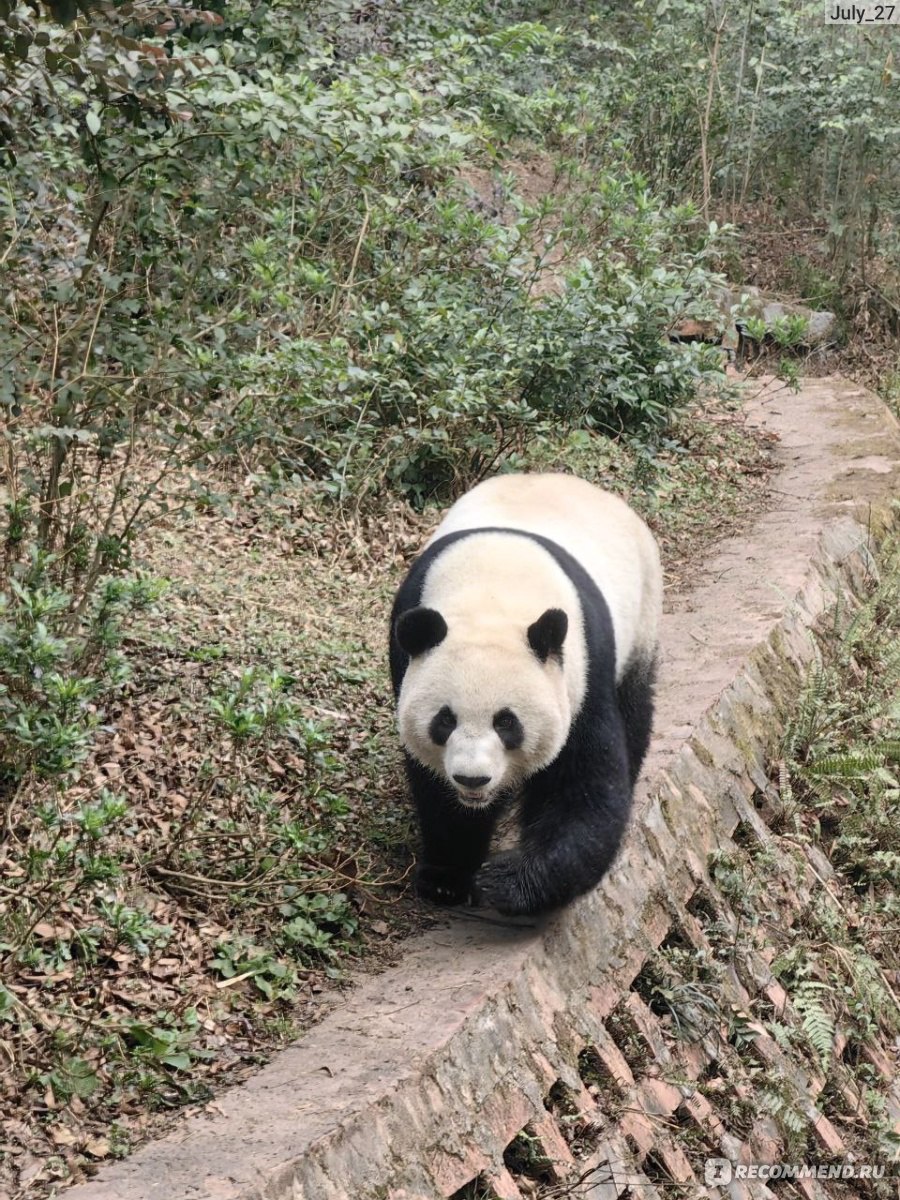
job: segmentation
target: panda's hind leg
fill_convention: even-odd
[[[617,686],[617,700],[624,727],[628,754],[630,776],[632,785],[636,782],[649,746],[654,712],[654,692],[657,673],[657,656],[637,657],[630,663]]]
[[[422,842],[422,852],[417,866],[415,886],[419,897],[436,904],[450,906],[466,903],[471,898],[475,873],[487,856],[497,817],[496,808],[474,809],[464,807],[449,786],[407,754],[406,766],[410,787],[417,810]]]

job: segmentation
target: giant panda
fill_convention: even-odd
[[[391,618],[390,666],[409,785],[418,815],[423,845],[415,882],[420,897],[451,906],[469,901],[509,914],[537,914],[563,906],[598,883],[615,858],[628,820],[633,790],[650,738],[662,589],[660,555],[648,527],[621,499],[573,476],[549,474],[504,474],[482,482],[451,506],[397,591]],[[519,846],[489,856],[497,819],[513,806],[517,816]]]

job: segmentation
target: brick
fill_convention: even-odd
[[[570,1149],[551,1114],[545,1112],[544,1116],[530,1122],[529,1129],[539,1141],[544,1154],[551,1164],[551,1168],[558,1182],[564,1179],[570,1170],[574,1160]]]
[[[579,1087],[569,1090],[570,1097],[577,1110],[578,1114],[586,1119],[599,1121],[603,1121],[603,1113],[596,1101],[582,1082]]]
[[[601,1020],[605,1020],[617,1005],[621,997],[621,982],[609,980],[599,985],[593,985],[589,988],[587,1002],[591,1009]]]
[[[631,992],[628,996],[624,1007],[632,1018],[637,1029],[650,1049],[657,1062],[667,1066],[671,1061],[671,1056],[662,1033],[660,1023],[637,993]]]
[[[835,1032],[832,1051],[834,1059],[837,1061],[841,1059],[849,1039],[847,1034],[843,1029],[839,1028]]]
[[[689,796],[692,807],[698,807],[707,813],[712,814],[712,806],[709,800],[700,788],[692,783],[688,785],[687,792]]]
[[[786,1060],[785,1056],[778,1045],[762,1025],[756,1022],[748,1022],[747,1027],[755,1032],[753,1047],[769,1065],[782,1067]]]
[[[653,1152],[654,1157],[658,1160],[675,1182],[682,1185],[697,1184],[698,1182],[690,1163],[683,1151],[678,1146],[665,1138],[657,1144]]]
[[[863,1107],[862,1091],[854,1081],[848,1080],[839,1085],[840,1094],[848,1112],[858,1115]]]
[[[623,993],[639,973],[654,948],[640,940],[631,940],[622,949],[621,955],[616,957],[615,962],[610,965],[614,980],[612,984],[615,990],[615,998],[614,1007],[621,1001]]]
[[[831,1121],[825,1115],[819,1115],[814,1124],[814,1133],[820,1144],[829,1154],[836,1158],[846,1154],[846,1146]]]
[[[679,924],[690,944],[696,949],[709,951],[709,942],[698,919],[691,913],[684,911],[679,916]]]
[[[887,1082],[891,1082],[895,1076],[896,1068],[881,1048],[872,1046],[865,1042],[862,1047],[862,1055],[879,1073]]]
[[[754,1160],[763,1163],[772,1163],[782,1161],[784,1150],[784,1144],[776,1122],[771,1117],[765,1117],[756,1122],[748,1138],[748,1143]]]
[[[481,1120],[493,1132],[495,1144],[505,1148],[534,1116],[534,1108],[525,1093],[519,1090],[508,1092],[496,1092],[490,1096],[482,1107]]]
[[[655,1143],[655,1131],[653,1123],[644,1113],[632,1110],[625,1114],[619,1124],[619,1132],[636,1146],[641,1160],[652,1150]]]
[[[448,1196],[459,1190],[469,1182],[483,1172],[490,1164],[487,1158],[477,1147],[470,1147],[458,1154],[439,1149],[433,1156],[427,1168],[438,1190]]]
[[[773,1006],[776,1017],[780,1017],[784,1014],[788,1001],[788,996],[785,990],[776,980],[773,980],[764,988],[765,994]]]
[[[512,1177],[505,1167],[493,1172],[489,1172],[485,1177],[488,1186],[497,1200],[523,1200],[523,1196]]]
[[[713,1120],[716,1115],[707,1098],[697,1090],[686,1097],[682,1101],[683,1106],[698,1125],[703,1125]]]
[[[712,1107],[707,1099],[698,1091],[683,1100],[683,1106],[698,1126],[717,1141],[726,1132],[725,1127],[719,1115]]]
[[[680,1074],[692,1080],[696,1079],[705,1069],[712,1059],[712,1054],[701,1041],[679,1043],[675,1055],[675,1060],[679,1065]]]
[[[642,920],[642,935],[648,939],[654,949],[658,948],[671,927],[672,919],[670,914],[660,901],[645,909]]]
[[[531,1059],[535,1067],[535,1073],[540,1082],[543,1091],[547,1091],[556,1083],[558,1076],[558,1072],[542,1052],[535,1050],[531,1054]]]
[[[821,1196],[821,1192],[812,1180],[808,1179],[799,1179],[792,1182],[808,1200],[820,1200]]]
[[[729,963],[727,970],[727,993],[732,1004],[748,1010],[752,1004],[750,995],[738,975],[733,963]]]
[[[624,1142],[620,1147],[615,1140],[610,1139],[600,1142],[594,1152],[586,1159],[579,1163],[579,1172],[585,1179],[584,1200],[616,1200],[620,1193],[626,1189],[634,1174],[632,1163],[632,1156]],[[579,1197],[583,1194],[578,1190]]]
[[[816,1098],[824,1088],[826,1081],[824,1076],[804,1070],[800,1072],[801,1077],[804,1081],[804,1089],[812,1099]]]
[[[555,982],[533,967],[528,973],[528,1006],[537,1010],[536,1014],[544,1027],[552,1029],[565,1006],[565,1000],[558,987],[552,986]]]
[[[593,1048],[603,1067],[620,1088],[627,1090],[635,1086],[635,1079],[627,1062],[610,1034],[605,1029],[602,1037],[595,1042]]]
[[[648,1078],[642,1081],[639,1094],[642,1103],[646,1111],[657,1115],[667,1117],[679,1107],[683,1098],[681,1090],[660,1078]]]
[[[771,1197],[771,1193],[767,1191],[762,1193],[758,1183],[753,1187],[745,1181],[741,1180],[733,1180],[729,1186],[727,1192],[728,1200],[758,1200],[761,1194]]]

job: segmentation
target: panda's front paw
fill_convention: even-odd
[[[476,903],[494,909],[506,915],[536,915],[543,907],[533,885],[526,861],[520,852],[511,851],[491,857],[476,873],[474,885],[474,895]]]
[[[463,873],[455,869],[423,863],[417,867],[415,886],[417,895],[426,901],[442,906],[456,906],[466,903],[470,899],[472,888],[472,878],[470,873]]]

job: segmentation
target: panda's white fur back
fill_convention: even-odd
[[[456,531],[486,527],[518,529],[546,537],[570,553],[595,581],[609,608],[615,634],[617,679],[636,655],[651,657],[656,646],[662,603],[662,576],[657,545],[647,526],[620,498],[574,476],[546,473],[529,475],[501,475],[480,483],[452,506],[427,544]],[[429,572],[422,603],[434,605],[449,617],[449,604],[467,613],[501,608],[527,625],[541,613],[534,603],[563,608],[573,622],[581,611],[574,586],[556,562],[536,544],[519,540],[512,546],[498,534],[495,538],[464,539],[441,554]],[[583,690],[585,674],[583,631],[577,627],[567,643],[568,677],[573,713],[580,707],[580,698],[572,693],[572,686]],[[485,595],[499,580],[503,595]]]

